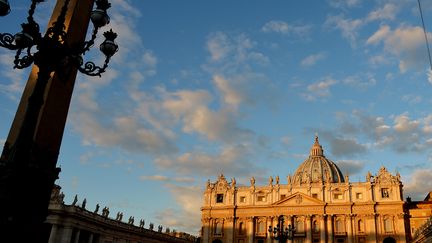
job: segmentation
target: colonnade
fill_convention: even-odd
[[[84,241],[80,241],[81,231],[81,229],[70,226],[59,227],[58,225],[54,224],[53,223],[51,230],[50,237],[48,243],[75,243],[82,242]],[[94,238],[94,234],[91,232],[87,231],[88,235],[87,239],[83,239],[88,243],[93,243]]]
[[[284,229],[290,225],[296,228],[294,239],[303,239],[304,242],[323,243],[336,243],[336,239],[343,239],[345,243],[352,243],[357,242],[356,237],[357,235],[364,238],[365,242],[376,242],[376,217],[361,217],[365,225],[364,232],[359,232],[357,223],[356,222],[357,218],[352,215],[332,215],[286,215],[259,217],[260,216],[253,217],[251,216],[233,220],[231,219],[224,222],[223,234],[219,236],[214,236],[212,227],[214,226],[211,219],[207,220],[207,227],[203,227],[203,239],[208,239],[208,243],[213,241],[209,240],[219,238],[224,242],[236,241],[243,238],[245,243],[255,243],[257,239],[264,239],[266,243],[270,243],[277,242],[271,233],[267,232],[269,226],[273,228],[278,226],[280,217],[284,217]],[[266,221],[266,232],[258,232],[258,221]],[[239,222],[243,222],[246,227],[245,234],[239,234],[238,228]],[[337,225],[337,220],[341,220],[340,225]],[[300,227],[299,223],[303,224]]]

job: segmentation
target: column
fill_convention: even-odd
[[[93,233],[90,233],[88,241],[88,243],[93,243]]]
[[[307,215],[306,218],[306,242],[312,242],[312,219],[311,221],[312,217],[309,215]]]
[[[288,225],[291,225],[291,227],[294,227],[294,224],[292,222],[292,218],[291,216],[287,216],[287,222],[286,227],[288,227]],[[292,243],[293,241],[292,239],[288,239],[288,243]],[[293,234],[295,233],[292,233],[293,238],[294,236]]]
[[[254,237],[254,217],[248,217],[247,220],[248,225],[247,228],[247,234],[248,238],[247,242],[249,243],[253,243]]]
[[[72,234],[73,228],[70,226],[65,226],[62,231],[61,241],[59,242],[64,243],[70,243],[72,238]]]
[[[226,230],[226,238],[227,242],[234,241],[234,229],[235,231],[234,217],[228,217],[225,219],[224,226],[224,230]]]
[[[80,233],[80,229],[77,229],[75,236],[75,238],[74,243],[79,243]]]
[[[202,232],[202,236],[203,242],[209,242],[210,238],[209,240],[210,228],[210,218],[205,218],[203,219],[202,220],[203,225]]]
[[[273,216],[269,216],[267,219],[267,226],[266,230],[267,234],[266,241],[267,243],[271,243],[272,241],[273,234],[267,231],[270,225],[273,230],[274,225],[273,218],[274,218]]]
[[[325,217],[326,216],[322,215],[319,217],[320,223],[320,243],[325,243],[326,241],[325,237],[326,237],[325,221]]]
[[[56,240],[58,228],[56,224],[53,224],[51,230],[50,234],[49,243],[54,243],[58,242]]]
[[[329,243],[333,243],[333,238],[334,240],[333,233],[333,215],[329,215],[327,216],[327,220],[328,236],[328,241]]]
[[[377,236],[378,232],[377,227],[377,218],[374,212],[373,214],[368,217],[368,221],[371,223],[368,225],[367,224],[368,238],[368,242],[372,243],[376,243],[377,241]]]
[[[348,215],[346,219],[347,223],[347,239],[348,243],[353,243],[353,236],[354,236],[353,232],[352,223],[352,216],[350,215]]]

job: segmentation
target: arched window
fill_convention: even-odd
[[[384,221],[384,230],[386,233],[389,232],[393,232],[393,223],[391,218],[385,218]]]
[[[239,223],[238,231],[239,235],[243,235],[245,232],[245,230],[244,223],[242,222]]]
[[[318,231],[319,233],[319,225],[317,221],[315,219],[313,222],[313,232],[317,233]]]
[[[364,226],[364,222],[360,219],[359,221],[358,219],[358,232],[365,232]]]

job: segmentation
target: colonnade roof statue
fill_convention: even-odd
[[[309,157],[300,165],[294,174],[292,178],[293,185],[294,184],[319,183],[340,183],[345,182],[343,174],[335,163],[325,157],[322,147],[319,143],[318,136],[315,136],[315,142],[311,148]]]

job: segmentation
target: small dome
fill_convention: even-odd
[[[318,140],[318,136],[315,137],[315,142],[311,148],[309,157],[299,166],[294,175],[292,179],[293,184],[315,183],[322,182],[339,183],[344,182],[344,177],[340,170],[337,166],[333,161],[329,160],[324,156],[324,152]]]

